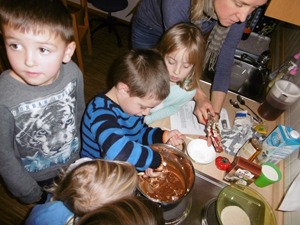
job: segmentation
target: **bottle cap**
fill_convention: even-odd
[[[298,70],[298,67],[293,67],[295,68],[291,69],[290,74],[291,75],[296,75]]]
[[[300,52],[296,54],[294,56],[295,59],[300,59]]]
[[[300,136],[300,135],[296,130],[292,130],[290,133],[291,137],[295,139],[298,139]]]

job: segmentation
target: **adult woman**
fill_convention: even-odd
[[[215,74],[212,88],[211,103],[207,96],[198,88],[195,96],[196,106],[194,112],[197,116],[199,121],[204,124],[208,117],[208,111],[213,116],[220,112],[229,87],[231,72],[235,51],[244,29],[247,16],[258,7],[266,3],[268,0],[141,0],[137,11],[133,19],[132,30],[132,48],[153,48],[157,42],[165,31],[171,26],[180,22],[191,22],[197,24],[205,35],[209,33],[206,50],[206,54],[204,62],[206,67],[210,70],[214,70]]]

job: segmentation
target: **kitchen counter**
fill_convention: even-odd
[[[283,177],[281,181],[263,188],[256,187],[253,183],[249,186],[259,192],[268,202],[272,207],[276,216],[277,221],[278,225],[283,225],[283,213],[277,210],[283,196],[284,190]],[[223,180],[225,173],[226,172],[219,170],[215,165],[213,161],[212,163],[204,165],[193,163],[195,169],[204,173],[216,179],[228,184],[228,183]],[[228,91],[224,104],[224,108],[227,110],[229,119],[232,127],[234,120],[236,111],[240,110],[235,108],[229,103],[230,98],[236,100],[236,94]],[[283,116],[275,121],[267,121],[265,122],[267,130],[269,134],[279,123],[283,123]],[[170,128],[170,118],[165,119],[161,120],[150,125],[154,127]],[[249,99],[245,98],[246,104],[253,109],[255,112],[259,106],[259,103]],[[201,88],[208,94],[210,89],[210,84],[205,82],[201,82]],[[224,156],[228,158],[232,162],[234,157],[224,152],[221,153],[217,153],[217,156]],[[284,168],[283,161],[278,166],[284,175]],[[198,137],[189,135],[189,137],[194,138]],[[187,138],[186,141],[187,143],[191,140]]]

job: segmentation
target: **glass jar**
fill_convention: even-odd
[[[259,154],[262,150],[262,145],[260,141],[255,138],[250,138],[249,140],[244,143],[244,144],[239,150],[236,155],[238,158],[238,156],[248,160],[252,162]]]

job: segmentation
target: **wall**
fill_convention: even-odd
[[[139,1],[140,0],[128,0],[128,4],[127,8],[123,10],[118,12],[112,13],[113,16],[117,18],[125,21],[130,22],[132,16],[131,12]],[[104,13],[104,12],[96,8],[90,3],[88,3],[88,8]],[[67,1],[75,3],[80,4],[80,0],[69,0]],[[110,0],[106,0],[108,1]]]
[[[292,25],[285,24],[281,24],[276,30],[272,38],[274,52],[272,52],[273,56],[275,52],[276,57],[273,62],[274,66],[278,66],[285,58],[296,53],[300,52],[300,27]],[[300,170],[300,166],[299,151],[297,151],[285,160],[285,175],[284,177],[285,181],[285,185],[284,189],[287,190],[294,178],[299,174]],[[300,132],[300,100],[299,100],[288,109],[285,113],[285,125],[289,126]],[[300,224],[300,216],[299,212],[286,212],[284,216],[284,224],[289,225]],[[296,82],[300,88],[300,69],[296,75]]]

